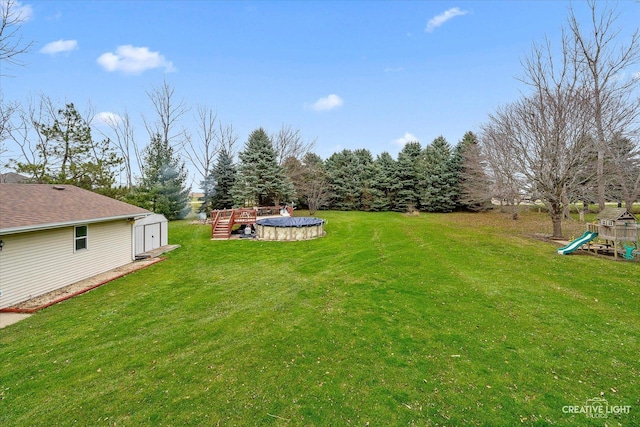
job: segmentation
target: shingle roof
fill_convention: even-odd
[[[597,219],[607,219],[616,220],[621,218],[626,219],[635,219],[635,216],[631,213],[625,208],[620,208],[606,207],[597,215]]]
[[[124,218],[142,216],[150,214],[148,210],[70,185],[28,184],[0,184],[0,232],[4,234],[56,227],[77,223],[96,222]]]

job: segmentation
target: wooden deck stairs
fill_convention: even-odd
[[[248,208],[217,210],[211,212],[211,219],[212,229],[211,240],[225,240],[230,238],[234,225],[251,225],[255,224],[259,216],[270,216],[277,215],[283,207],[275,206],[270,207]],[[291,216],[294,210],[287,205],[286,209]]]
[[[224,219],[219,219],[216,224],[212,228],[212,239],[228,239],[231,234],[233,223],[229,217]]]

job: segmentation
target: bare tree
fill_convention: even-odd
[[[549,41],[542,45],[534,44],[531,55],[523,61],[524,75],[522,79],[532,90],[531,94],[501,109],[490,116],[489,136],[496,135],[485,139],[485,143],[501,145],[495,151],[509,152],[513,163],[517,169],[514,177],[521,177],[528,186],[528,192],[538,195],[546,205],[553,225],[553,238],[562,237],[562,221],[568,196],[578,184],[580,172],[585,169],[590,147],[590,114],[589,101],[581,85],[579,64],[572,60],[571,38],[563,32],[561,56],[554,58]]]
[[[126,184],[127,188],[132,188],[134,183],[133,178],[134,167],[141,164],[141,153],[135,141],[135,136],[134,128],[129,114],[127,110],[122,114],[118,114],[105,120],[107,125],[111,130],[113,135],[112,141],[123,161],[123,166],[125,174]]]
[[[589,146],[585,127],[583,100],[574,93],[561,91],[554,96],[539,94],[523,99],[508,105],[490,116],[490,122],[483,134],[483,142],[492,152],[511,153],[508,165],[515,167],[516,171],[499,169],[493,164],[499,182],[509,191],[522,191],[526,194],[537,194],[547,206],[553,227],[553,237],[558,238],[562,237],[562,219],[568,202],[567,196],[578,184],[578,173],[585,165]]]
[[[633,97],[633,91],[640,86],[640,79],[632,77],[624,79],[624,72],[640,61],[640,34],[637,29],[631,36],[626,45],[619,42],[620,30],[614,26],[620,14],[606,2],[602,13],[598,9],[602,2],[588,0],[591,21],[584,27],[580,24],[572,6],[569,14],[568,23],[573,39],[570,44],[571,58],[580,69],[581,83],[588,90],[592,112],[592,123],[594,130],[597,153],[597,182],[598,202],[600,210],[604,209],[606,181],[605,176],[605,155],[612,154],[608,149],[615,143],[613,139],[637,134],[637,120],[640,115],[640,99]],[[626,175],[625,171],[619,171],[616,176]],[[621,167],[625,164],[618,162]]]
[[[529,189],[524,176],[520,173],[516,158],[517,153],[511,150],[508,143],[509,136],[503,122],[495,120],[482,125],[482,132],[480,136],[481,150],[486,160],[486,171],[491,184],[484,191],[490,191],[493,196],[499,200],[500,206],[506,205],[511,208],[512,219],[518,219],[518,208]],[[481,193],[483,188],[478,189]]]
[[[286,162],[288,158],[292,157],[301,162],[305,156],[314,146],[316,141],[304,141],[304,140],[299,129],[295,129],[290,125],[283,124],[276,135],[272,136],[273,145],[276,153],[278,164],[282,166]]]
[[[11,123],[12,118],[18,109],[18,105],[15,103],[5,103],[2,92],[0,92],[0,172],[4,170],[7,166],[2,159],[9,150],[7,147],[6,142],[10,137]]]
[[[0,142],[4,141],[8,136],[10,128],[11,122],[11,118],[17,109],[18,105],[14,103],[5,103],[4,98],[2,92],[0,92]]]
[[[18,58],[28,52],[33,45],[33,41],[25,41],[21,36],[20,31],[22,24],[28,20],[31,14],[29,6],[21,6],[14,0],[0,0],[0,78],[6,76],[3,72],[3,65],[12,66],[10,65],[20,66],[24,63]],[[6,145],[5,141],[10,138],[11,122],[12,117],[19,107],[16,103],[5,102],[2,92],[2,86],[0,83],[0,160],[9,151]],[[7,166],[4,161],[0,161],[0,170]]]
[[[236,155],[238,150],[236,145],[239,137],[234,128],[232,124],[222,125],[222,123],[218,122],[219,125],[218,130],[214,135],[219,152],[223,150],[233,159]]]
[[[589,144],[586,134],[583,100],[578,93],[561,88],[554,94],[541,92],[513,103],[491,116],[492,123],[505,138],[501,143],[505,144],[505,148],[513,153],[516,166],[518,170],[516,177],[520,176],[528,186],[527,191],[531,194],[538,194],[546,205],[553,225],[553,237],[557,238],[562,237],[562,221],[568,194],[577,184],[578,171],[583,168],[586,160]]]
[[[179,101],[175,101],[175,89],[164,80],[160,87],[153,87],[147,94],[155,111],[155,121],[151,122],[144,118],[145,126],[149,135],[150,139],[155,138],[158,134],[165,141],[169,143],[174,149],[179,150],[185,145],[189,137],[187,131],[179,125],[181,118],[190,110],[183,100]]]
[[[203,181],[209,176],[219,149],[218,140],[220,139],[217,134],[216,123],[217,115],[212,109],[202,106],[197,106],[197,142],[194,142],[192,138],[187,138],[183,150],[190,163],[193,165]]]
[[[8,136],[19,148],[21,154],[19,158],[10,158],[10,166],[20,173],[27,174],[30,181],[40,183],[46,182],[51,173],[50,156],[52,142],[37,124],[43,123],[51,117],[55,116],[56,110],[50,98],[41,94],[37,102],[30,98],[26,107],[17,108],[8,129]]]
[[[0,76],[4,75],[2,69],[2,64],[20,66],[25,64],[18,58],[29,51],[33,44],[33,41],[25,41],[20,33],[21,25],[29,19],[31,11],[29,6],[21,6],[16,0],[0,0]]]
[[[314,215],[316,211],[328,203],[330,196],[330,186],[324,163],[319,156],[309,151],[304,157],[301,162],[293,157],[289,157],[285,164],[285,168],[290,169],[296,172],[287,171],[289,176],[294,175],[293,181],[297,194],[308,207],[310,215]]]
[[[282,124],[281,128],[276,134],[271,137],[278,164],[282,166],[288,179],[297,187],[296,190],[300,197],[307,199],[307,203],[311,212],[315,212],[318,207],[316,201],[324,195],[326,185],[317,185],[321,181],[312,179],[311,165],[306,164],[305,160],[309,160],[312,148],[315,144],[315,140],[311,141],[305,141],[302,136],[300,129],[295,129],[290,125]],[[320,170],[314,165],[314,170]],[[320,191],[319,195],[312,193]]]

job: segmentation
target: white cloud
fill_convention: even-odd
[[[15,1],[11,7],[10,12],[12,14],[11,19],[16,22],[21,23],[27,22],[32,18],[33,14],[33,8],[29,5],[23,5],[20,1]],[[6,1],[3,1],[0,5],[0,12],[4,15],[8,5]]]
[[[414,135],[408,132],[406,132],[403,137],[397,139],[392,142],[395,142],[393,143],[402,147],[408,143],[411,142],[419,142],[418,138]]]
[[[451,19],[457,16],[461,16],[470,13],[470,12],[466,10],[462,10],[457,7],[449,9],[442,13],[434,17],[429,20],[424,32],[431,33],[436,29]]]
[[[122,121],[122,117],[115,113],[109,112],[98,112],[94,117],[94,121],[99,125],[105,125],[109,126],[116,125]]]
[[[115,53],[109,52],[102,54],[97,60],[98,64],[102,66],[105,70],[110,72],[119,71],[128,74],[139,74],[147,70],[157,68],[164,68],[166,72],[173,72],[175,69],[171,61],[167,61],[165,57],[158,52],[152,52],[146,47],[135,47],[131,45],[122,45],[117,48]]]
[[[335,94],[331,94],[326,97],[318,99],[316,102],[307,107],[312,109],[316,111],[328,111],[338,107],[342,106],[344,102],[342,98]]]
[[[40,51],[40,53],[55,55],[59,53],[72,51],[78,48],[78,42],[75,40],[59,40],[57,41],[51,42],[45,45]]]

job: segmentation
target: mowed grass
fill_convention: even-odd
[[[328,220],[326,237],[307,242],[209,241],[210,228],[185,222],[170,223],[170,242],[183,245],[164,261],[48,309],[0,331],[0,422],[1,426],[50,425],[174,426],[259,425],[428,425],[604,425],[604,420],[563,412],[563,406],[584,406],[587,399],[602,397],[612,406],[631,406],[630,413],[608,414],[607,425],[640,425],[640,263],[618,262],[582,255],[558,256],[555,245],[529,237],[548,225],[544,214],[526,213],[513,222],[506,213],[423,215],[416,217],[393,213],[321,212],[317,215]]]

